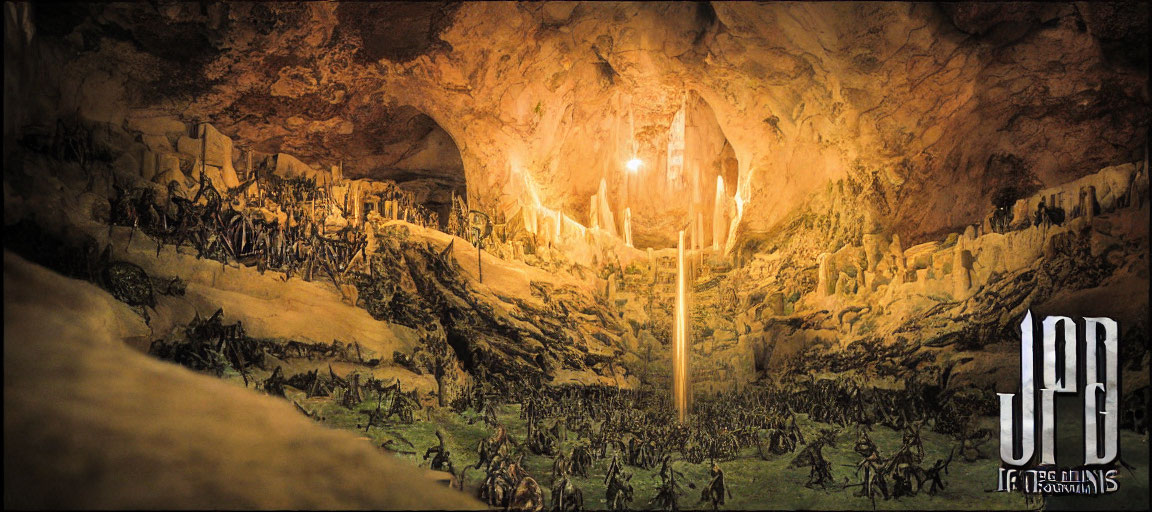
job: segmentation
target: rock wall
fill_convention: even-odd
[[[587,225],[588,199],[605,179],[610,203],[617,212],[626,188],[623,162],[636,155],[651,165],[644,172],[662,175],[671,120],[689,97],[706,102],[732,151],[722,165],[734,161],[737,175],[727,183],[737,200],[731,249],[772,231],[831,183],[851,175],[865,186],[863,210],[871,210],[910,242],[979,220],[998,189],[1017,186],[1027,192],[1072,180],[1105,166],[1131,161],[1144,144],[1147,114],[1147,56],[1132,43],[1147,39],[1147,6],[910,4],[582,3],[571,5],[480,3],[404,7],[404,16],[373,17],[380,5],[335,4],[105,5],[83,6],[52,14],[33,8],[5,16],[14,38],[27,41],[5,52],[15,69],[42,67],[35,88],[18,76],[12,90],[31,99],[5,131],[27,133],[49,126],[63,111],[115,125],[130,109],[147,107],[189,121],[201,119],[264,153],[289,153],[327,168],[342,160],[348,175],[364,175],[373,168],[366,146],[399,108],[411,108],[434,120],[458,145],[472,207],[514,215],[519,205],[539,203]],[[648,222],[680,197],[674,189],[647,186],[627,196],[655,199],[632,207],[635,238],[660,246],[672,238],[669,227]]]
[[[808,266],[796,260],[798,253],[786,244],[755,255],[746,267],[728,276],[735,281],[734,327],[738,338],[733,348],[737,366],[746,373],[771,372],[795,364],[797,355],[833,352],[862,342],[944,350],[939,357],[970,364],[971,379],[997,379],[1005,366],[989,359],[1020,336],[1013,330],[1028,309],[1062,315],[1104,315],[1121,322],[1126,349],[1132,351],[1133,368],[1139,367],[1144,347],[1141,342],[1149,320],[1146,313],[1149,188],[1145,161],[1109,167],[1075,181],[1044,190],[1021,200],[1017,208],[1028,212],[1021,221],[1002,233],[975,225],[905,249],[898,235],[882,232],[863,234],[861,245],[846,244],[809,260]],[[1061,222],[1035,224],[1033,214],[1041,200],[1090,188],[1108,191],[1094,210],[1067,211]],[[780,237],[803,236],[803,224],[792,225],[802,233],[782,232]]]
[[[1020,200],[1015,209],[1025,224],[1016,230],[1003,233],[991,232],[990,227],[969,226],[963,233],[951,233],[942,241],[930,241],[901,250],[899,236],[886,237],[878,233],[864,235],[864,246],[847,245],[833,253],[824,253],[817,257],[819,281],[815,293],[817,298],[836,294],[849,297],[877,293],[888,296],[939,295],[964,300],[995,276],[1027,268],[1044,255],[1045,243],[1052,237],[1067,231],[1077,231],[1093,222],[1089,215],[1071,210],[1071,203],[1066,201],[1066,225],[1037,226],[1031,219],[1038,204],[1045,199],[1049,206],[1060,206],[1049,199],[1091,188],[1104,193],[1096,208],[1096,214],[1111,213],[1119,208],[1140,207],[1140,198],[1148,196],[1147,174],[1142,162],[1110,167],[1067,184],[1046,189],[1031,197]],[[1093,243],[1093,257],[1099,256],[1097,251],[1107,248],[1108,243],[1098,238],[1107,234],[1098,233]]]

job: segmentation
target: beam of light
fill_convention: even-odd
[[[634,157],[626,163],[626,168],[632,173],[636,173],[644,163],[638,158]]]
[[[677,293],[674,320],[674,356],[673,360],[674,394],[674,400],[677,411],[678,419],[682,424],[686,419],[687,411],[687,380],[688,376],[687,347],[686,265],[685,260],[684,233],[682,229],[679,233],[677,270]]]

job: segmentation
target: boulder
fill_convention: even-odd
[[[856,291],[856,280],[852,278],[847,274],[843,272],[840,272],[835,285],[835,292],[842,295],[853,295]]]
[[[140,164],[140,174],[143,179],[151,182],[155,177],[157,173],[157,156],[153,151],[145,149],[142,153]]]
[[[968,240],[973,240],[977,238],[977,235],[975,227],[976,226],[970,225],[965,228],[964,233],[964,238]]]
[[[1136,165],[1128,163],[1102,169],[1099,173],[1092,175],[1090,185],[1094,186],[1100,208],[1104,211],[1110,211],[1116,208],[1120,200],[1127,195],[1132,176],[1136,170]]]
[[[198,159],[201,157],[201,143],[199,139],[190,137],[186,135],[182,135],[177,139],[176,148],[176,152]]]
[[[210,124],[205,123],[200,125],[199,132],[199,137],[203,138],[205,143],[205,160],[208,165],[224,168],[223,167],[232,165],[232,159],[233,143],[231,139],[221,133]]]
[[[117,172],[129,174],[135,177],[142,177],[141,168],[141,151],[123,151],[116,159],[113,163],[113,167]]]
[[[765,300],[765,304],[767,308],[773,315],[780,316],[784,315],[784,294],[781,292],[776,292],[769,295]]]
[[[867,270],[874,271],[879,263],[882,261],[886,243],[887,242],[881,234],[864,234],[862,241],[867,263]]]
[[[332,176],[327,172],[315,169],[296,158],[291,155],[283,153],[278,153],[275,158],[274,174],[286,179],[301,178],[314,178],[319,186],[328,184]]]
[[[187,185],[187,178],[180,169],[180,159],[178,154],[172,153],[158,154],[156,174],[151,181],[166,187],[171,181],[176,181],[183,193],[184,189]]]
[[[145,134],[141,136],[141,142],[151,151],[159,153],[162,152],[170,152],[174,149],[171,142],[166,135],[162,135]]]
[[[907,267],[910,270],[927,268],[931,267],[932,259],[932,254],[936,251],[940,244],[936,241],[931,241],[914,246],[905,251],[904,255]]]

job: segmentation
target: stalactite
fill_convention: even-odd
[[[632,235],[631,212],[631,208],[624,208],[624,239],[626,247],[633,247]]]
[[[713,234],[712,246],[713,250],[719,252],[723,246],[726,224],[726,206],[727,198],[725,194],[725,188],[722,176],[717,176],[717,182],[712,226]]]

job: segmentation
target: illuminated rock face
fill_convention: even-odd
[[[74,4],[52,9],[22,3],[5,10],[5,223],[35,217],[84,240],[108,240],[118,256],[164,277],[184,275],[188,297],[166,299],[147,327],[163,333],[205,308],[223,307],[256,336],[327,341],[349,335],[419,391],[463,391],[463,377],[522,385],[525,375],[564,383],[667,387],[682,411],[690,410],[694,394],[729,390],[796,365],[805,374],[828,355],[889,346],[971,364],[959,373],[992,379],[1005,368],[998,344],[1030,305],[1080,316],[1116,315],[1136,340],[1147,334],[1147,5],[751,3],[498,3],[182,3]],[[264,171],[288,178],[314,178],[336,206],[299,205],[328,235],[346,227],[365,230],[369,279],[326,282],[231,266],[156,246],[132,227],[108,228],[113,184],[193,197],[201,175],[229,189]],[[448,206],[487,214],[509,240],[482,247],[438,230],[405,226],[412,212],[383,180],[392,180],[445,221]],[[443,341],[459,363],[443,388],[432,375],[401,369],[418,345]],[[287,226],[290,210],[250,187],[242,193],[254,218]],[[1023,225],[1043,199],[1069,215],[1063,227]],[[993,230],[992,205],[1010,214],[1008,230]]]
[[[911,241],[980,219],[998,189],[1015,186],[1025,194],[1136,158],[1147,115],[1143,46],[1126,43],[1147,37],[1146,5],[1123,7],[1024,5],[1011,6],[848,4],[583,4],[545,7],[537,4],[471,3],[461,5],[261,4],[152,6],[148,4],[82,6],[59,12],[34,9],[21,34],[32,33],[22,55],[6,47],[6,57],[19,66],[34,55],[56,69],[46,80],[10,84],[12,88],[66,96],[86,119],[120,125],[133,116],[206,120],[239,145],[269,154],[284,152],[325,169],[342,161],[346,177],[367,177],[395,171],[391,156],[411,157],[385,143],[390,140],[425,140],[432,128],[443,132],[419,150],[434,153],[449,140],[457,148],[471,206],[511,214],[533,193],[545,205],[589,226],[589,199],[605,181],[608,202],[618,221],[629,207],[636,246],[672,247],[676,232],[702,211],[705,226],[712,226],[715,176],[723,176],[729,194],[739,196],[731,248],[768,232],[841,179],[855,187],[853,214],[875,216]],[[669,138],[675,115],[685,110],[683,184],[668,183]],[[15,106],[25,127],[56,115],[35,101]],[[626,178],[625,163],[636,156],[646,163],[634,179]],[[408,170],[443,176],[433,163],[417,161]],[[706,247],[715,229],[704,229]],[[79,50],[84,60],[63,57]]]

